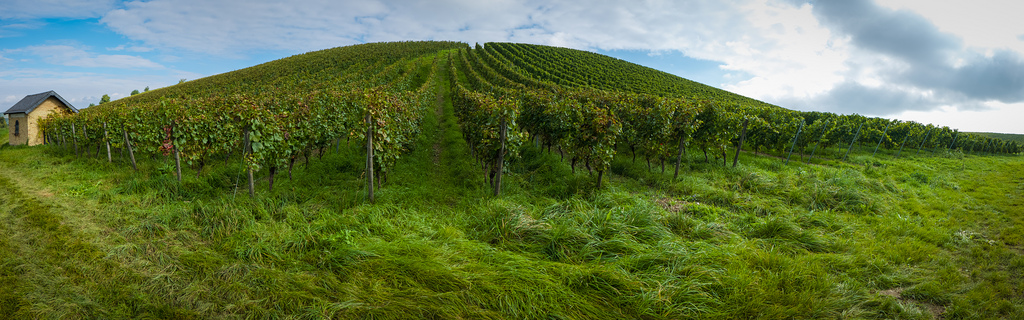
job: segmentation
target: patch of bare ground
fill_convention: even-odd
[[[433,146],[433,150],[432,159],[434,166],[439,165],[440,160],[439,159],[442,149],[440,143],[435,143]]]
[[[674,199],[670,198],[661,198],[655,202],[664,209],[669,212],[676,213],[683,210],[687,202]]]
[[[943,315],[945,311],[945,307],[914,299],[904,297],[901,295],[905,288],[891,288],[893,289],[882,290],[877,292],[878,294],[892,297],[900,301],[909,302],[919,305],[924,307],[927,312],[931,315],[932,319],[944,319]]]

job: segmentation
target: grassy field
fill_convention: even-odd
[[[0,151],[0,314],[18,318],[131,318],[550,319],[641,318],[652,319],[931,318],[1024,319],[1024,159],[1018,156],[983,157],[943,151],[898,159],[886,154],[852,154],[849,162],[805,163],[745,153],[735,169],[690,151],[678,180],[672,179],[672,168],[649,167],[643,159],[633,162],[622,149],[602,190],[584,169],[574,173],[558,154],[528,146],[511,167],[501,197],[493,197],[459,133],[447,92],[439,92],[437,110],[426,115],[417,148],[400,163],[372,206],[365,201],[361,146],[343,144],[276,181],[273,193],[262,179],[256,198],[248,198],[238,157],[208,167],[200,175],[186,170],[181,184],[173,178],[173,161],[163,156],[143,159],[136,173],[115,153],[114,164],[99,156],[79,157],[58,147],[3,147]]]

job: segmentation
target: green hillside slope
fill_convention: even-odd
[[[48,146],[0,146],[0,316],[15,319],[236,319],[243,318],[346,319],[1024,319],[1024,162],[1008,142],[970,138],[947,128],[900,123],[883,119],[788,111],[610,58],[565,49],[513,44],[488,44],[480,49],[453,42],[401,42],[351,46],[313,52],[140,94],[44,122]]]
[[[316,90],[334,89],[360,81],[366,81],[367,77],[384,72],[389,67],[404,65],[404,59],[411,59],[443,50],[466,47],[465,43],[449,42],[390,42],[364,44],[328,49],[301,54],[234,71],[194,80],[180,84],[147,92],[117,100],[118,103],[144,103],[164,98],[181,98],[226,97],[237,95],[255,96],[268,95],[286,96]]]

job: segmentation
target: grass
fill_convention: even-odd
[[[256,199],[235,188],[242,168],[234,161],[209,166],[200,176],[187,169],[180,185],[168,169],[170,159],[145,157],[136,173],[122,161],[77,157],[55,147],[3,147],[0,151],[0,313],[15,318],[125,318],[556,319],[635,318],[652,319],[929,318],[1024,319],[1024,199],[1024,160],[1013,156],[979,156],[940,152],[912,158],[854,151],[849,162],[823,161],[812,164],[744,153],[736,169],[708,162],[691,149],[678,178],[619,152],[601,190],[584,169],[574,174],[558,155],[528,145],[510,167],[502,197],[492,197],[479,167],[469,159],[445,91],[441,91],[437,110],[427,110],[418,144],[401,160],[373,206],[365,202],[360,146],[343,144],[307,166],[297,164],[292,179],[280,174],[271,193],[264,178],[258,182]]]

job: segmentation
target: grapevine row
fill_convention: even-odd
[[[393,59],[334,65],[332,70],[347,73],[334,78],[338,81],[330,85],[311,83],[299,77],[287,76],[274,77],[267,74],[282,73],[292,65],[230,73],[224,76],[234,81],[212,81],[203,83],[243,83],[252,87],[229,86],[218,92],[215,88],[167,89],[179,92],[154,98],[153,94],[139,99],[124,99],[102,106],[85,109],[77,115],[54,115],[39,124],[48,142],[75,149],[76,153],[102,149],[105,145],[135,154],[172,154],[184,164],[195,166],[197,174],[216,156],[241,155],[249,170],[267,169],[270,189],[276,173],[286,167],[289,172],[296,159],[309,158],[315,153],[322,155],[328,147],[343,140],[372,141],[374,171],[379,181],[387,179],[387,174],[401,155],[409,149],[418,132],[423,110],[436,96],[437,61],[430,54],[420,59],[403,59],[425,51],[415,43],[391,43],[341,48],[342,55],[370,57],[375,54],[394,55]],[[421,43],[432,51],[465,46],[457,43]],[[251,77],[273,79],[267,84],[257,84],[245,80]],[[349,51],[364,51],[354,54],[343,54]],[[310,71],[313,75],[328,71]],[[381,72],[365,72],[369,68]],[[423,77],[420,70],[430,73]],[[386,65],[378,61],[392,61]]]
[[[950,128],[854,115],[838,115],[829,113],[792,111],[695,83],[688,88],[681,88],[679,84],[688,82],[659,71],[621,62],[612,63],[614,59],[588,52],[534,45],[499,43],[487,43],[485,50],[498,54],[508,61],[518,61],[528,67],[516,69],[530,75],[524,76],[504,76],[508,79],[531,79],[536,76],[563,84],[587,83],[597,88],[619,92],[647,93],[665,97],[685,97],[695,101],[714,101],[717,108],[708,118],[721,119],[721,125],[703,122],[702,125],[729,131],[727,145],[738,144],[740,122],[746,118],[749,128],[749,145],[755,151],[783,151],[791,148],[802,154],[832,147],[848,149],[851,143],[865,148],[874,146],[896,152],[911,145],[917,150],[960,149],[969,152],[982,152],[1012,154],[1021,152],[1024,147],[1015,142],[989,138],[976,134],[960,133]],[[722,140],[703,138],[717,136],[704,134],[705,130],[694,128],[702,136],[693,138],[704,150],[722,148]],[[496,70],[508,69],[495,59],[483,59],[481,61],[498,64],[490,66]],[[633,143],[624,140],[633,150]],[[634,131],[626,125],[625,132]]]

